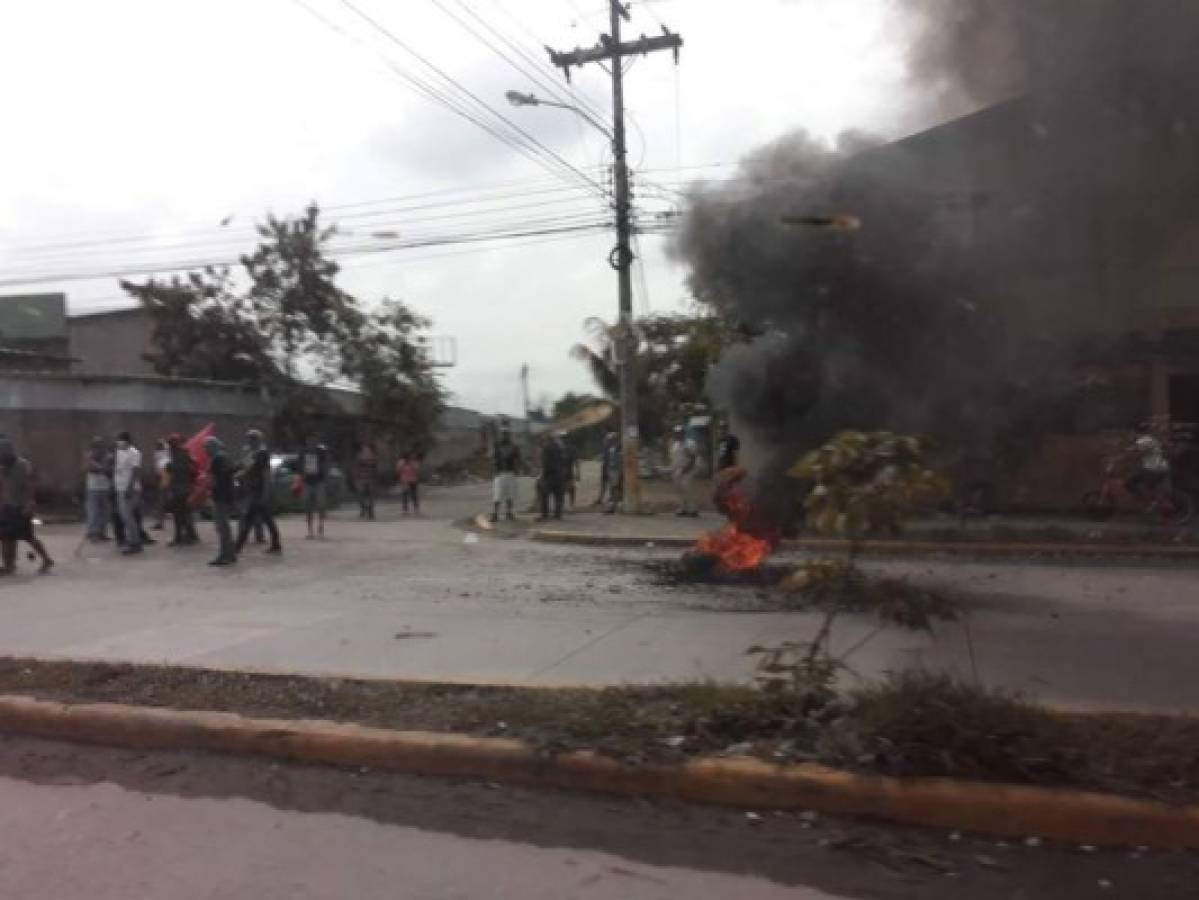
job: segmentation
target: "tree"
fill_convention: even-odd
[[[364,311],[359,301],[336,285],[339,268],[327,255],[327,243],[336,232],[320,224],[318,207],[311,205],[296,219],[268,218],[258,229],[260,244],[254,252],[241,257],[242,291],[230,270],[210,268],[165,280],[150,279],[140,285],[123,280],[122,287],[145,306],[153,322],[151,361],[158,373],[166,375],[252,382],[266,387],[275,399],[277,432],[286,443],[299,442],[318,420],[345,422],[345,413],[322,386],[340,381],[362,392],[365,424],[412,449],[424,449],[446,399],[423,346],[423,331],[431,324],[400,301],[386,299],[375,311]],[[338,434],[340,445],[352,442],[354,429]]]
[[[637,373],[640,429],[644,440],[650,441],[663,435],[671,422],[678,421],[694,405],[703,401],[708,371],[725,349],[745,336],[714,315],[657,315],[639,320],[635,325],[638,341]],[[619,370],[616,358],[617,329],[597,318],[589,318],[584,324],[592,344],[576,344],[570,352],[588,366],[598,388],[612,401],[619,400]]]

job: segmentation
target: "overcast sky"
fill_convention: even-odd
[[[519,411],[519,369],[528,363],[534,399],[591,388],[585,370],[567,354],[588,316],[615,317],[616,277],[605,261],[613,239],[607,234],[549,234],[493,243],[443,243],[412,249],[388,249],[399,243],[452,241],[488,233],[547,231],[604,220],[604,204],[577,174],[552,172],[418,92],[404,75],[430,80],[438,77],[340,0],[37,0],[0,0],[0,78],[5,86],[5,139],[0,146],[0,293],[63,289],[73,310],[118,305],[123,297],[114,277],[21,285],[19,280],[230,258],[253,245],[250,225],[268,209],[287,215],[315,199],[345,232],[339,247],[385,251],[342,257],[345,287],[370,302],[387,295],[400,297],[435,320],[434,332],[457,340],[458,364],[445,375],[457,403],[489,412]],[[667,210],[670,192],[693,177],[727,178],[739,156],[800,126],[829,137],[850,126],[893,132],[904,119],[903,45],[888,0],[660,0],[633,4],[632,35],[659,33],[658,18],[684,37],[679,67],[663,52],[637,60],[627,75],[631,154],[644,210]],[[447,14],[447,9],[545,82],[565,88],[544,66],[543,43],[563,49],[592,45],[608,24],[603,0],[354,0],[354,6],[583,173],[604,181],[606,140],[568,110],[509,107],[503,93],[510,88],[549,96],[547,88],[516,69]],[[662,254],[663,236],[643,236],[643,272],[634,275],[638,311],[673,312],[685,305],[684,273]],[[610,108],[607,76],[595,66],[574,73],[574,88],[607,115]],[[483,23],[537,60],[536,71]]]

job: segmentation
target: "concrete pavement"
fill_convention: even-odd
[[[205,564],[212,551],[211,528],[201,528],[206,546],[182,549],[155,547],[136,559],[120,558],[107,546],[80,545],[77,529],[59,525],[45,531],[60,564],[54,575],[38,579],[23,559],[24,575],[0,580],[0,654],[194,664],[343,675],[542,684],[583,684],[747,678],[753,673],[746,647],[808,636],[817,628],[813,614],[773,609],[771,599],[744,588],[662,587],[644,572],[648,550],[599,551],[469,535],[451,525],[486,506],[486,485],[427,491],[425,518],[401,519],[395,506],[383,506],[385,521],[366,523],[342,516],[330,523],[328,541],[304,541],[299,518],[283,519],[284,557],[264,557],[251,545],[238,567],[215,571]],[[873,564],[883,571],[936,582],[968,594],[969,628],[950,624],[930,635],[883,631],[848,661],[863,678],[913,666],[942,669],[1053,702],[1087,708],[1199,711],[1199,608],[1195,571],[1174,567],[1107,568],[934,561],[892,561]],[[834,647],[847,648],[873,630],[873,621],[852,615],[836,626]]]
[[[480,840],[331,813],[307,813],[285,810],[241,798],[207,799],[156,795],[111,784],[34,784],[0,776],[0,895],[25,900],[129,900],[133,898],[169,898],[173,900],[344,900],[392,900],[397,897],[543,900],[672,900],[676,897],[755,900],[832,900],[832,895],[802,887],[787,887],[759,878],[640,863],[595,850],[546,848],[507,840]]]

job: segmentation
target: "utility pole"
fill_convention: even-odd
[[[520,376],[522,385],[522,394],[524,417],[525,449],[524,452],[531,457],[532,453],[531,423],[530,414],[531,410],[528,379],[529,375],[529,368],[527,363],[522,365]]]
[[[617,243],[608,260],[618,275],[618,302],[619,316],[616,336],[620,366],[620,393],[622,429],[623,499],[625,512],[639,513],[641,501],[639,458],[639,440],[636,362],[638,343],[633,319],[631,273],[634,256],[630,246],[632,234],[630,193],[624,114],[623,76],[622,59],[626,57],[669,49],[673,51],[677,65],[682,38],[663,27],[663,35],[621,43],[621,19],[629,19],[628,9],[618,0],[610,0],[610,35],[601,35],[600,44],[592,48],[560,53],[549,49],[552,64],[563,69],[569,82],[571,67],[593,62],[610,61],[613,103],[613,139],[616,229]]]

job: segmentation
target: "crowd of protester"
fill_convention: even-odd
[[[283,549],[275,517],[277,489],[287,490],[303,503],[309,539],[324,539],[330,495],[331,456],[327,446],[310,438],[296,458],[294,474],[280,487],[276,464],[262,432],[251,428],[239,450],[230,450],[209,428],[189,439],[175,433],[156,441],[151,456],[145,457],[128,432],[120,432],[113,440],[94,436],[83,456],[85,540],[96,544],[111,542],[121,555],[134,556],[157,542],[149,531],[165,531],[169,520],[172,534],[166,546],[181,547],[201,543],[195,520],[204,512],[212,516],[217,546],[211,566],[234,566],[251,537],[270,554],[280,554]],[[34,530],[35,469],[29,460],[19,454],[12,440],[0,434],[0,576],[16,571],[18,545],[27,543],[44,574],[55,564]],[[362,518],[373,521],[380,475],[378,458],[368,442],[354,458],[352,476]],[[395,472],[404,514],[419,513],[420,457],[411,452],[400,457]]]

